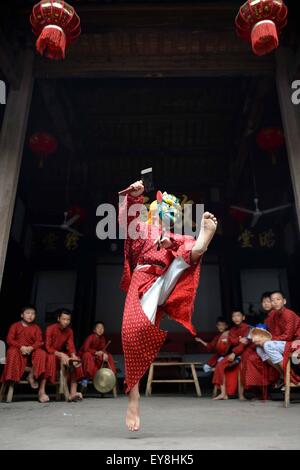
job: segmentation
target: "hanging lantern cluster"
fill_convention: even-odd
[[[271,156],[273,165],[277,164],[276,163],[276,154],[279,148],[283,146],[285,142],[284,135],[282,129],[278,127],[268,127],[260,130],[256,137],[256,141],[259,148],[266,152],[268,152]]]
[[[287,23],[287,19],[288,11],[287,7],[282,0],[248,0],[240,9],[235,21],[236,25],[236,29],[238,36],[252,44],[253,51],[256,55],[261,56],[271,52],[278,47],[279,43],[278,36]]]
[[[55,137],[45,132],[36,132],[30,137],[29,142],[29,147],[34,154],[39,158],[39,168],[43,168],[44,164],[44,161],[48,156],[56,151],[58,146],[58,143]]]
[[[74,42],[79,36],[81,32],[80,19],[73,7],[64,1],[58,0],[43,0],[36,4],[33,8],[30,20],[33,32],[38,38],[36,44],[36,48],[39,53],[50,59],[61,59],[65,58],[65,54],[66,46]]]

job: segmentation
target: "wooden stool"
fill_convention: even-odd
[[[300,383],[296,384],[291,383],[290,377],[291,371],[291,356],[288,361],[286,369],[285,386],[285,408],[287,408],[289,406],[290,402],[290,389],[293,388],[300,388]]]
[[[5,382],[7,383],[2,383],[0,391],[0,401],[3,401],[7,387],[8,387],[8,389],[6,397],[6,403],[11,403],[13,398],[14,392],[15,383],[13,382]],[[30,373],[32,369],[31,367],[25,367],[24,373]],[[24,384],[28,384],[28,381],[26,380],[20,380],[19,384],[23,385]]]
[[[69,392],[67,384],[67,375],[64,367],[61,365],[57,382],[55,383],[56,387],[56,400],[61,401],[62,395],[66,401],[69,399]],[[6,403],[11,403],[13,399],[15,384],[14,382],[7,382],[1,384],[0,393],[0,402],[4,401],[4,399],[7,387],[8,387],[6,398]],[[26,367],[24,373],[30,373],[32,367]],[[21,380],[18,384],[28,384],[28,380]]]
[[[147,397],[151,396],[152,392],[152,384],[155,383],[194,383],[197,397],[201,397],[202,395],[201,390],[198,378],[196,371],[195,366],[203,364],[200,362],[195,362],[191,361],[185,362],[170,361],[168,362],[155,362],[151,364],[149,371],[146,390],[146,395]],[[154,367],[165,367],[168,366],[177,366],[190,367],[193,379],[188,379],[184,378],[180,379],[165,379],[155,380],[153,379],[154,373]]]

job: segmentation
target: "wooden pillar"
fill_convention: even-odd
[[[0,289],[2,282],[8,243],[11,226],[21,163],[28,117],[31,101],[33,82],[33,52],[28,49],[24,54],[22,68],[22,76],[19,88],[11,90],[8,97],[0,138],[0,241]]]
[[[277,81],[277,86],[283,124],[284,128],[286,144],[288,155],[291,175],[294,193],[296,210],[298,222],[298,228],[300,231],[300,105],[294,105],[291,98],[293,90],[292,89],[292,82],[291,73],[294,62],[294,53],[289,49],[281,47],[276,53],[277,69],[276,75]]]

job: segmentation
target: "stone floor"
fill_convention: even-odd
[[[138,433],[128,433],[124,425],[123,418],[126,407],[126,399],[123,395],[116,399],[110,398],[87,398],[80,403],[51,402],[47,404],[41,404],[27,399],[22,401],[16,396],[16,401],[10,404],[0,403],[0,449],[115,449],[119,450],[146,449],[187,449],[191,450],[200,449],[300,449],[300,403],[294,403],[286,410],[281,401],[271,402],[230,400],[226,402],[214,402],[208,398],[198,398],[190,396],[180,396],[156,395],[149,398],[142,397],[142,430]]]

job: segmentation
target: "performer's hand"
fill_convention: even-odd
[[[236,355],[233,353],[231,353],[231,354],[227,356],[229,362],[233,362],[235,359]]]
[[[100,357],[103,356],[103,351],[97,351],[96,350],[95,355]]]
[[[136,197],[137,197],[143,194],[144,192],[144,186],[142,180],[140,180],[136,182],[130,185],[130,186],[132,189],[132,191],[130,193],[131,196]]]
[[[103,360],[106,361],[108,360],[108,356],[105,352],[103,355]]]
[[[295,350],[299,349],[300,351],[300,340],[296,340],[292,342],[292,349]]]
[[[242,338],[240,338],[239,342],[245,345],[249,344],[248,343],[248,339],[244,337]]]
[[[60,356],[59,356],[63,365],[67,366],[69,365],[69,361],[70,359],[68,355],[64,353],[60,353]]]
[[[21,354],[25,356],[26,355],[28,355],[27,348],[26,346],[21,346],[20,348]]]

